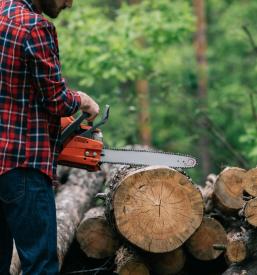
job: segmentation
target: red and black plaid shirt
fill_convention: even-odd
[[[61,69],[59,60],[58,45],[55,27],[40,14],[32,4],[32,0],[0,0],[0,175],[15,167],[32,167],[40,170],[51,178],[55,177],[56,171],[60,132],[60,117],[69,116],[77,111],[81,103],[78,93],[67,88],[64,80],[61,76]]]

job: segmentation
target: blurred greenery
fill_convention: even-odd
[[[125,0],[119,8],[118,1],[90,0],[76,0],[72,9],[64,12],[55,22],[59,36],[60,52],[64,75],[70,87],[86,92],[98,101],[102,109],[106,103],[111,105],[110,118],[107,125],[103,127],[105,143],[111,146],[121,147],[127,144],[139,144],[138,105],[134,84],[137,79],[144,78],[150,82],[150,105],[153,146],[158,149],[168,151],[186,153],[199,157],[199,137],[206,134],[210,140],[209,150],[212,164],[211,172],[217,173],[225,166],[242,166],[242,157],[246,168],[255,167],[257,159],[257,122],[256,118],[257,72],[257,49],[254,42],[257,37],[257,22],[255,15],[257,8],[257,0],[206,0],[208,52],[208,106],[204,109],[200,108],[197,86],[197,68],[194,45],[194,37],[196,22],[191,0],[143,0],[137,5],[128,5]],[[189,170],[189,174],[197,181],[201,181],[202,173],[199,168]],[[208,119],[208,125],[201,127],[196,123],[200,115]],[[143,36],[143,47],[140,42]]]

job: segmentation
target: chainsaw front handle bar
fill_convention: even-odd
[[[61,135],[60,141],[62,145],[69,137],[70,137],[72,133],[76,131],[82,122],[84,120],[91,116],[90,115],[89,113],[83,112],[79,117],[75,119],[76,120],[69,125],[69,126],[64,129]]]
[[[90,115],[89,113],[83,112],[78,118],[67,127],[64,129],[61,135],[60,141],[62,145],[77,129],[79,129],[81,122],[86,119],[91,116]],[[89,122],[89,125],[92,126],[91,128],[81,135],[87,137],[91,137],[92,134],[95,129],[100,126],[104,124],[105,124],[108,119],[109,115],[109,111],[110,107],[109,105],[106,105],[105,108],[101,121],[94,126],[93,127],[93,122]]]

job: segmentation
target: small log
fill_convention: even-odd
[[[149,264],[151,268],[154,272],[154,274],[159,275],[170,275],[179,273],[184,267],[186,259],[185,253],[182,247],[179,247],[173,251],[165,253],[153,253],[149,254],[146,258],[146,260]]]
[[[220,173],[215,184],[214,193],[215,202],[218,208],[225,213],[230,214],[234,214],[238,212],[242,208],[244,203],[243,196],[243,189],[244,191],[243,181],[246,171],[246,170],[240,168],[234,167],[227,167]]]
[[[246,238],[244,232],[229,232],[227,235],[228,242],[227,244],[225,256],[228,263],[229,264],[235,263],[239,263],[243,261],[247,258],[247,249]]]
[[[75,169],[77,168],[72,168],[68,179],[65,185],[61,186],[56,196],[57,224],[57,237],[58,255],[60,267],[61,268],[64,258],[73,239],[75,235],[75,231],[85,212],[90,206],[94,197],[100,190],[103,184],[105,177],[103,172],[94,173],[90,173],[85,170]],[[19,259],[15,253],[14,255],[10,271],[11,275],[18,275],[21,270]]]
[[[247,222],[252,225],[252,226],[257,227],[257,210],[256,212],[257,204],[257,198],[254,198],[246,202],[243,209],[243,213]]]
[[[129,248],[122,247],[117,251],[115,261],[117,268],[116,272],[120,275],[127,275],[131,274],[136,275],[150,275],[149,269],[147,265],[143,262],[142,258],[133,251],[128,249]]]
[[[100,259],[107,257],[113,256],[118,248],[119,246],[119,242],[116,237],[109,224],[108,224],[104,214],[104,207],[96,207],[91,209],[86,213],[77,230],[76,234],[76,238],[82,250],[89,257]]]
[[[109,201],[109,211],[111,216],[113,208],[113,218],[118,232],[126,239],[130,242],[146,251],[158,253],[167,252],[171,251],[181,246],[195,231],[199,226],[202,220],[203,214],[203,200],[200,192],[187,177],[176,170],[166,167],[152,166],[140,169],[134,168],[122,167],[113,178],[110,188]]]
[[[255,257],[247,261],[240,264],[231,265],[222,275],[256,275],[257,273],[257,257]]]
[[[257,197],[257,168],[253,168],[253,169],[248,170],[245,175],[244,180],[244,191],[250,195],[254,197]]]
[[[196,231],[189,239],[186,243],[186,246],[188,250],[195,258],[203,261],[214,260],[223,252],[222,249],[216,249],[219,247],[226,246],[227,242],[227,238],[226,233],[222,225],[216,220],[208,217],[204,217],[201,225]]]

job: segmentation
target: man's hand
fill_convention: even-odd
[[[89,121],[93,121],[99,113],[100,110],[98,105],[91,97],[84,93],[79,91],[78,93],[79,93],[81,100],[81,104],[80,109],[84,112],[86,112],[90,114],[90,117],[86,119]]]

